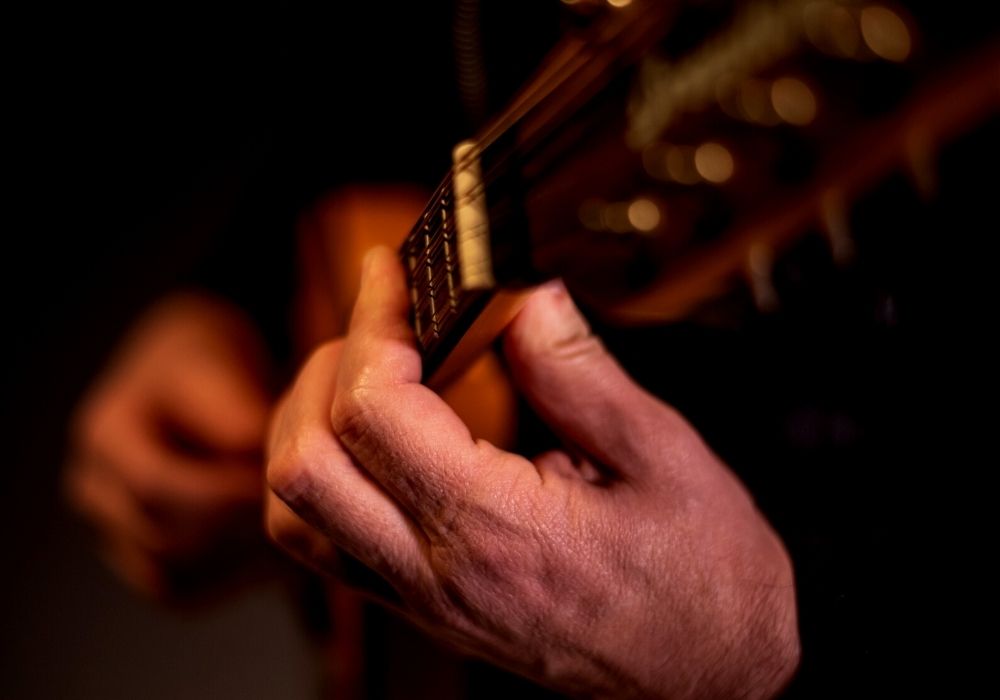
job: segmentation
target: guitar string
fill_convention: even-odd
[[[557,70],[551,71],[547,79],[537,83],[534,90],[521,98],[516,109],[508,111],[504,118],[499,119],[488,127],[485,137],[481,137],[478,143],[493,143],[497,138],[517,124],[571,75],[581,65],[582,45],[568,55]],[[441,199],[453,179],[454,169],[448,172],[434,196],[407,238],[404,247],[408,248],[417,242],[426,225],[425,221],[437,219]],[[414,314],[419,314],[434,290],[415,276],[423,273],[424,265],[422,260],[413,268],[406,266],[411,289],[415,291]],[[509,159],[505,157],[493,168],[465,196],[469,198],[478,196],[491,184],[498,179],[496,174]],[[427,251],[437,243],[437,237],[443,235],[443,228],[435,227],[430,230],[431,243],[423,246]],[[457,316],[459,303],[449,304]],[[428,257],[425,264],[433,268],[434,263]],[[457,293],[465,297],[459,285]],[[445,314],[446,319],[454,314]]]
[[[437,220],[445,193],[453,179],[454,169],[450,169],[438,187],[428,206],[406,239],[403,252],[409,257],[408,249],[417,244],[420,234],[429,234],[429,241],[425,239],[422,254],[417,257],[421,261],[412,268],[407,264],[407,273],[414,298],[414,315],[420,314],[425,306],[430,305],[432,309],[431,319],[434,336],[438,336],[441,324],[458,315],[465,296],[460,286],[454,292],[461,296],[457,302],[449,285],[450,297],[446,312],[439,318],[432,300],[436,293],[433,280],[441,281],[441,269],[436,269],[430,252],[445,234],[445,226],[429,226],[428,222]],[[604,56],[612,43],[610,40],[602,46],[604,52],[586,52],[587,41],[580,41],[562,56],[559,63],[533,82],[531,89],[521,95],[512,107],[508,108],[504,115],[490,124],[476,140],[479,153],[494,143],[536,109],[588,61]],[[470,198],[480,196],[488,185],[497,181],[507,162],[514,157],[510,154],[506,154],[494,163],[488,172],[484,173],[477,184],[466,196]],[[612,37],[617,39],[621,33],[632,26],[629,21],[621,21],[614,29]],[[430,281],[419,280],[415,277],[423,273],[427,267],[431,268]],[[447,257],[442,257],[438,264],[448,265]],[[591,81],[583,89],[593,86]]]

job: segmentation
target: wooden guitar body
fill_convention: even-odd
[[[360,262],[367,250],[378,245],[397,247],[428,201],[426,193],[412,186],[358,186],[330,193],[301,218],[298,233],[299,276],[296,309],[296,345],[301,356],[320,343],[345,335],[360,282]],[[501,447],[510,447],[514,439],[516,398],[495,353],[487,352],[469,360],[450,382],[440,387],[440,394],[464,420],[475,438],[487,440]]]

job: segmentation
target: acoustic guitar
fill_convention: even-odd
[[[831,257],[839,264],[850,264],[855,248],[847,224],[850,202],[892,172],[904,168],[925,197],[934,196],[936,152],[951,139],[990,118],[1000,110],[1000,44],[991,25],[932,6],[922,10],[879,0],[769,0],[693,3],[617,0],[570,4],[582,8],[590,19],[564,38],[509,107],[478,134],[455,148],[452,168],[423,209],[399,250],[409,275],[415,335],[423,353],[426,379],[441,387],[483,351],[512,316],[524,289],[543,279],[562,276],[574,294],[608,320],[621,323],[660,323],[679,319],[736,284],[748,284],[758,308],[766,313],[779,303],[769,277],[774,260],[799,237],[817,228],[826,237]],[[948,36],[934,35],[946,17]]]
[[[819,232],[835,264],[849,266],[857,253],[848,223],[851,202],[891,173],[904,170],[924,197],[933,197],[936,184],[935,154],[952,139],[996,117],[1000,107],[1000,50],[993,27],[933,6],[921,10],[882,0],[786,0],[667,2],[648,0],[564,1],[582,16],[503,113],[453,150],[453,167],[430,197],[413,188],[357,188],[335,192],[302,219],[300,245],[303,268],[299,325],[302,346],[343,334],[358,283],[358,260],[376,242],[397,245],[408,276],[414,333],[423,356],[426,382],[441,390],[476,435],[501,445],[511,442],[515,398],[496,359],[485,351],[515,313],[527,290],[540,281],[560,275],[578,299],[611,323],[658,324],[683,319],[733,288],[745,287],[762,314],[781,303],[770,278],[774,262],[802,236]],[[357,686],[359,618],[354,602],[343,592],[330,598],[341,624],[334,645],[344,687]],[[939,37],[943,16],[951,18]]]
[[[358,283],[358,264],[365,250],[378,243],[398,246],[409,278],[413,329],[424,360],[425,379],[465,418],[475,436],[510,445],[516,400],[496,359],[484,352],[516,312],[526,290],[545,278],[562,277],[579,301],[613,324],[657,324],[680,320],[740,285],[748,288],[759,312],[773,311],[780,301],[770,278],[774,262],[803,235],[820,232],[835,263],[849,266],[856,250],[847,222],[851,202],[894,171],[905,170],[923,196],[933,197],[936,177],[934,156],[951,140],[1000,112],[1000,47],[993,26],[942,9],[907,10],[901,3],[861,0],[783,0],[672,2],[649,0],[568,3],[582,15],[504,112],[454,149],[452,169],[430,197],[413,187],[354,188],[333,193],[304,216],[300,228],[299,346],[304,349],[344,333]],[[945,36],[933,33],[948,18]]]

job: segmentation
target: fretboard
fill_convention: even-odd
[[[423,356],[425,379],[431,377],[471,325],[493,293],[488,290],[470,290],[463,287],[456,226],[452,179],[448,176],[439,188],[403,244],[400,252],[407,273],[412,309],[411,322]]]

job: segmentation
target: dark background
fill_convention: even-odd
[[[168,8],[126,12],[64,11],[12,18],[4,33],[12,35],[14,56],[5,69],[5,149],[9,181],[2,290],[2,431],[5,456],[2,519],[5,564],[0,575],[0,694],[4,697],[126,698],[137,697],[316,697],[319,672],[293,606],[277,585],[251,589],[216,608],[184,612],[162,610],[128,594],[96,558],[91,533],[66,510],[57,487],[71,408],[133,316],[160,292],[204,273],[200,261],[212,257],[233,210],[250,193],[273,187],[277,197],[305,196],[303,181],[317,188],[340,179],[439,175],[449,152],[443,134],[455,128],[456,103],[436,96],[454,86],[453,75],[426,72],[452,51],[444,6],[424,12],[444,22],[434,39],[411,31],[435,24],[403,7],[379,18],[377,8],[344,10],[328,15],[265,12],[220,16]],[[275,232],[253,226],[244,244],[248,249],[291,241],[291,219]],[[278,252],[268,290],[279,298],[291,264]],[[399,151],[417,156],[394,162]]]
[[[433,186],[449,165],[451,145],[470,134],[472,120],[462,112],[453,62],[452,3],[402,4],[359,3],[320,11],[295,8],[211,12],[170,6],[114,11],[91,8],[13,13],[7,26],[11,58],[5,69],[5,159],[9,180],[0,299],[3,325],[1,442],[5,448],[2,520],[5,565],[0,576],[0,697],[316,697],[320,670],[295,606],[278,583],[244,590],[220,606],[168,611],[132,597],[97,558],[92,533],[66,507],[58,487],[72,408],[134,317],[158,295],[181,284],[207,284],[256,308],[280,357],[284,350],[295,213],[317,195],[341,182],[413,181]],[[541,31],[520,31],[517,53],[499,73],[501,84],[536,60]],[[550,29],[553,6],[533,13],[541,29]]]
[[[171,8],[104,14],[93,9],[11,17],[11,57],[5,69],[7,204],[0,314],[3,321],[2,404],[4,566],[1,573],[0,694],[5,697],[314,697],[318,671],[295,610],[278,586],[250,589],[218,608],[178,614],[136,600],[97,562],[89,532],[64,507],[57,487],[71,409],[130,320],[154,297],[178,283],[206,279],[213,266],[256,260],[272,246],[290,245],[292,213],[313,195],[341,181],[407,178],[430,184],[445,170],[450,145],[468,134],[451,69],[450,15],[445,3],[436,8],[352,8],[328,15],[290,12],[214,16]],[[756,489],[798,558],[798,576],[809,585],[811,648],[843,666],[816,672],[842,691],[920,684],[925,675],[959,681],[978,664],[964,643],[966,626],[979,610],[975,568],[984,555],[966,522],[991,466],[992,417],[975,399],[993,394],[995,346],[985,332],[995,320],[991,242],[996,235],[997,129],[995,120],[943,155],[939,198],[923,203],[902,176],[892,179],[851,212],[866,264],[847,273],[833,271],[805,245],[779,273],[792,303],[775,316],[720,330],[694,327],[623,333],[608,340],[644,382],[677,404]],[[293,271],[276,256],[272,279],[250,293],[239,279],[223,282],[244,293],[271,295],[279,308]],[[266,194],[275,204],[245,227],[246,203]],[[648,362],[648,347],[669,348],[670,375]],[[754,470],[763,455],[773,455],[767,471]],[[246,253],[233,253],[233,230]]]

